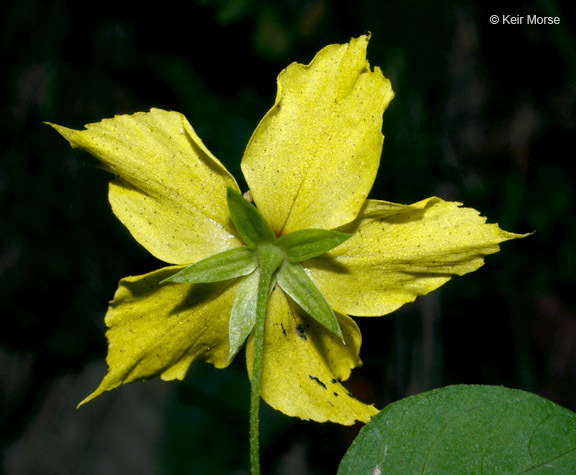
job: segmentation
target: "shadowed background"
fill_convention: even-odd
[[[197,0],[186,5],[166,2],[148,7],[98,3],[20,0],[2,5],[2,78],[0,204],[2,210],[0,246],[0,443],[3,471],[8,474],[245,473],[248,466],[248,386],[243,354],[224,372],[198,362],[183,383],[137,383],[104,395],[76,412],[75,405],[96,387],[106,370],[103,315],[121,277],[146,273],[163,265],[141,248],[113,216],[106,198],[108,177],[88,154],[74,150],[42,121],[50,121],[76,128],[106,117],[158,107],[183,112],[208,147],[245,187],[238,164],[252,131],[274,101],[276,75],[293,60],[307,64],[321,47],[372,31],[368,58],[391,79],[396,95],[384,117],[385,140],[380,171],[371,197],[408,204],[435,195],[473,207],[508,231],[535,233],[532,237],[503,245],[501,253],[488,257],[485,267],[384,318],[358,320],[364,339],[361,353],[365,366],[355,371],[348,387],[359,398],[380,407],[412,394],[454,383],[495,384],[532,391],[576,410],[576,331],[574,270],[576,266],[575,176],[573,172],[576,86],[576,23],[559,1],[497,2],[458,1],[420,2],[296,0]],[[262,441],[265,473],[333,473],[358,429],[292,420],[264,407]],[[560,25],[490,25],[490,14],[560,16]]]

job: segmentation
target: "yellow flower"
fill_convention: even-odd
[[[433,197],[409,206],[367,199],[378,169],[382,145],[382,114],[394,95],[389,82],[376,67],[373,71],[366,59],[367,35],[343,45],[331,45],[321,50],[309,65],[292,64],[279,75],[276,101],[253,134],[242,160],[242,169],[258,209],[278,237],[307,229],[336,230],[353,236],[320,256],[292,264],[291,270],[313,281],[333,310],[337,323],[332,331],[309,316],[277,282],[268,299],[264,329],[261,394],[268,404],[288,415],[308,419],[346,424],[369,420],[378,410],[353,398],[341,384],[360,363],[361,333],[350,316],[381,316],[446,283],[454,275],[462,275],[481,267],[485,255],[499,251],[498,243],[519,237],[485,221],[477,211]],[[220,368],[226,367],[237,348],[230,350],[230,316],[238,296],[251,295],[249,289],[258,273],[250,265],[245,276],[205,283],[162,282],[199,260],[246,245],[229,209],[230,197],[239,189],[233,177],[205,147],[183,115],[154,108],[149,112],[120,116],[87,126],[82,132],[53,125],[73,145],[94,154],[116,177],[108,190],[113,212],[147,250],[171,266],[137,277],[123,278],[106,315],[109,371],[96,391],[86,398],[83,403],[119,385],[160,375],[163,380],[183,379],[192,361],[205,360]],[[246,357],[250,375],[252,371],[254,332],[248,338]]]

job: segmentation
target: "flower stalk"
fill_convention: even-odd
[[[252,475],[259,475],[260,471],[259,442],[259,420],[260,392],[262,376],[263,353],[265,323],[268,300],[274,280],[274,274],[285,258],[285,253],[277,246],[266,244],[259,247],[257,252],[259,264],[258,273],[259,271],[256,311],[256,323],[253,331],[254,339],[254,350],[252,373],[250,409],[250,459]]]

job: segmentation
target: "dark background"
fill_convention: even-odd
[[[464,202],[511,232],[537,232],[527,239],[504,244],[501,253],[488,257],[485,267],[384,318],[362,319],[364,367],[355,371],[348,386],[358,397],[382,407],[403,397],[447,384],[472,383],[502,385],[531,391],[576,410],[576,302],[574,280],[576,252],[574,149],[576,82],[576,22],[566,6],[555,0],[516,2],[440,1],[200,0],[190,2],[122,3],[20,0],[1,4],[2,80],[0,199],[0,314],[0,443],[3,471],[8,474],[245,473],[248,466],[248,385],[243,356],[225,371],[195,363],[184,383],[142,382],[107,393],[76,412],[75,405],[96,387],[105,372],[104,313],[121,277],[145,273],[163,266],[144,251],[112,215],[106,198],[108,177],[87,154],[73,150],[43,120],[78,128],[106,117],[158,107],[183,112],[211,150],[240,181],[239,160],[252,131],[274,100],[276,75],[292,61],[308,63],[321,47],[372,31],[368,59],[390,78],[397,96],[385,114],[384,133],[386,137],[378,179],[370,197],[409,204],[432,195]],[[265,473],[333,473],[358,429],[299,421],[263,408],[262,441]],[[560,25],[490,25],[490,14],[560,16]]]

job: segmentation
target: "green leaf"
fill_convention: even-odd
[[[280,268],[277,274],[277,281],[281,288],[305,311],[318,322],[338,336],[344,341],[340,327],[336,318],[332,310],[321,293],[306,273],[300,264],[285,261]]]
[[[350,234],[320,229],[304,229],[287,234],[278,238],[277,244],[286,250],[288,260],[291,262],[299,262],[319,256],[341,244],[353,235]]]
[[[235,226],[245,244],[249,246],[256,246],[261,244],[272,243],[276,240],[276,236],[270,225],[260,213],[255,206],[250,203],[237,191],[231,188],[227,188],[227,199],[229,211]]]
[[[161,282],[182,283],[206,283],[223,281],[249,274],[254,271],[257,265],[257,259],[252,250],[244,246],[218,253],[189,266],[181,271]]]
[[[338,475],[355,474],[466,473],[506,474],[530,471],[552,473],[576,473],[576,414],[536,395],[517,390],[491,386],[462,386],[442,388],[404,399],[388,406],[377,415],[362,429],[344,457],[338,471]]]
[[[229,361],[232,360],[252,330],[256,322],[257,302],[260,273],[259,269],[242,279],[232,308],[229,325],[229,341],[230,345],[229,356]]]

